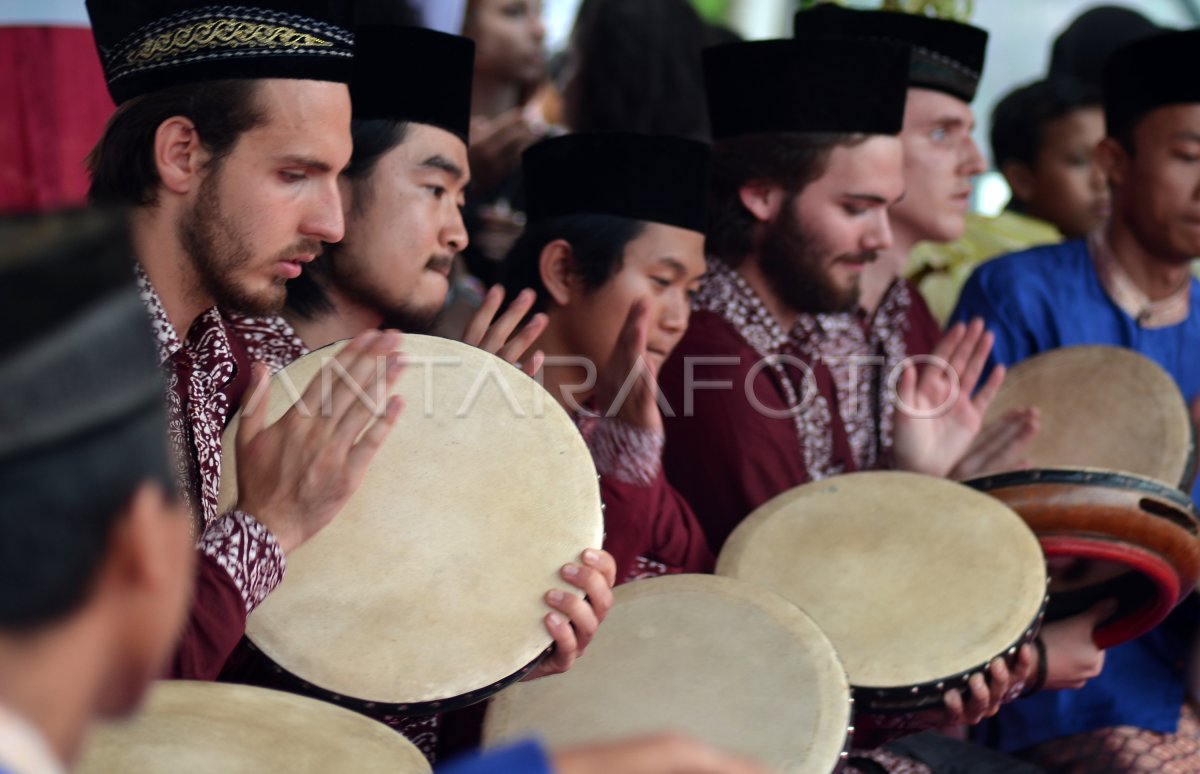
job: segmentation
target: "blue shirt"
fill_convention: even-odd
[[[965,285],[951,320],[964,321],[981,316],[996,337],[989,364],[1012,365],[1044,351],[1072,345],[1105,344],[1133,349],[1161,365],[1174,379],[1189,403],[1200,391],[1200,282],[1190,279],[1189,317],[1180,324],[1162,328],[1142,328],[1107,296],[1095,271],[1084,240],[1075,240],[1061,244],[1044,246],[998,258],[977,268]],[[1194,498],[1200,490],[1193,488]]]
[[[540,745],[533,741],[526,741],[507,747],[457,758],[445,765],[437,767],[436,774],[552,774],[552,768],[549,760]]]
[[[1178,325],[1146,330],[1107,297],[1083,239],[1010,254],[979,266],[965,285],[951,321],[982,317],[996,338],[988,369],[995,364],[1012,365],[1041,352],[1065,346],[1088,344],[1108,344],[1135,350],[1160,364],[1173,377],[1188,401],[1200,393],[1200,283],[1191,279],[1189,317]],[[988,740],[1008,753],[1053,739],[1116,725],[1130,725],[1161,733],[1176,732],[1185,695],[1184,678],[1191,637],[1200,618],[1190,599],[1152,633],[1108,651],[1103,673],[1078,691],[1045,691],[1007,706],[983,731]]]

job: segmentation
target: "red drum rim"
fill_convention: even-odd
[[[1190,588],[1181,588],[1179,576],[1171,563],[1157,553],[1135,546],[1124,544],[1104,536],[1083,536],[1046,534],[1038,537],[1047,558],[1072,558],[1102,560],[1118,563],[1143,576],[1153,584],[1159,594],[1127,615],[1115,615],[1099,625],[1093,635],[1093,640],[1100,649],[1108,649],[1132,640],[1151,630],[1165,619]]]

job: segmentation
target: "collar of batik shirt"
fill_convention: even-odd
[[[706,311],[717,315],[728,322],[760,356],[765,357],[780,353],[789,342],[789,334],[768,310],[762,300],[738,272],[717,257],[708,256],[708,273],[701,289],[692,303],[693,311]]]

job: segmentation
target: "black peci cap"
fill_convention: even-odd
[[[969,103],[974,97],[981,77],[989,34],[979,27],[905,12],[854,10],[831,4],[822,4],[810,10],[798,12],[794,18],[795,38],[835,36],[888,39],[912,46],[912,58],[909,76],[909,86],[941,91]]]
[[[444,129],[468,142],[475,45],[470,39],[422,28],[391,25],[364,25],[356,28],[354,73],[350,89],[355,119],[387,119],[431,125]]]
[[[204,0],[87,0],[87,7],[109,90],[117,105],[133,97],[183,83],[236,78],[288,78],[350,82],[353,53],[353,3],[346,0],[251,0],[245,4],[219,4]]]
[[[522,157],[527,218],[531,224],[545,219],[576,214],[605,214],[665,224],[700,232],[705,230],[709,177],[709,145],[680,138],[619,133],[570,134],[543,141],[527,149]]]
[[[158,465],[166,471],[164,387],[148,316],[135,286],[132,255],[124,218],[109,212],[81,211],[51,215],[13,216],[0,219],[0,389],[0,461],[58,448],[68,452],[80,438],[108,433],[146,417],[159,428],[160,444],[148,453],[159,456]]]
[[[909,46],[888,41],[847,38],[812,38],[801,41],[779,40],[736,43],[704,49],[703,59],[708,105],[714,140],[759,133],[854,133],[896,135],[901,128],[908,84]]]
[[[1200,48],[1200,29],[1168,33],[1140,40],[1116,51],[1106,63],[1103,90],[1107,129],[1110,136],[1117,136],[1131,129],[1138,120],[1154,109],[1170,105],[1200,103],[1200,81],[1194,71],[1196,53]]]
[[[1066,77],[1087,82],[1098,88],[1102,87],[1104,64],[1115,51],[1138,40],[1167,32],[1169,28],[1161,27],[1137,11],[1123,6],[1105,5],[1091,8],[1077,17],[1054,40],[1048,74],[1052,78]]]

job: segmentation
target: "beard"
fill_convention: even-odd
[[[345,250],[340,250],[333,255],[330,267],[333,284],[350,300],[379,314],[383,319],[382,327],[393,328],[406,332],[420,334],[430,332],[438,323],[444,308],[445,298],[437,302],[419,303],[410,297],[399,299],[390,297],[381,283],[374,282],[362,273],[355,270],[356,258]],[[453,259],[445,256],[433,256],[426,262],[425,267],[432,269],[450,265]]]
[[[759,250],[759,268],[774,292],[790,309],[803,314],[838,313],[852,311],[857,307],[860,289],[857,277],[850,287],[839,286],[830,275],[830,267],[839,262],[872,262],[877,256],[872,252],[841,255],[831,262],[826,259],[829,252],[804,224],[795,211],[793,196],[784,203],[777,220],[768,226]]]
[[[211,171],[201,182],[196,201],[184,215],[178,226],[179,239],[197,276],[201,292],[212,298],[217,306],[225,310],[254,316],[274,314],[282,311],[286,298],[285,279],[277,275],[265,290],[255,291],[239,283],[238,276],[255,264],[250,236],[251,228],[242,220],[229,214],[223,209],[219,192],[219,168]],[[315,255],[321,252],[321,242],[314,240],[302,240],[277,254],[269,265],[301,255]]]

